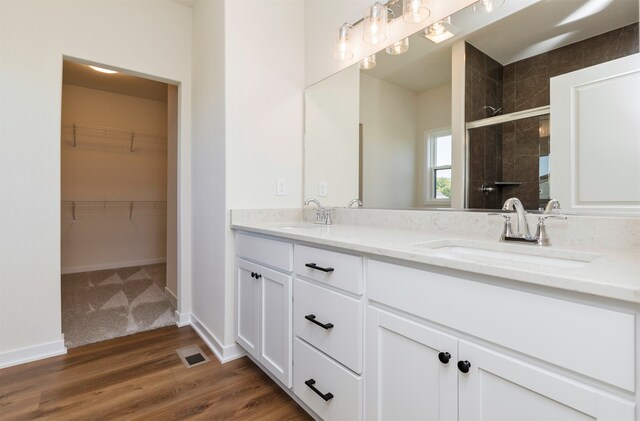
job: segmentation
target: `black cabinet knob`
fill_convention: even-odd
[[[457,365],[459,370],[463,373],[468,373],[471,366],[470,362],[466,360],[464,361],[458,361]]]
[[[450,353],[446,352],[441,352],[438,354],[438,358],[442,364],[448,364],[449,361],[451,357]]]
[[[260,279],[262,276],[261,274],[256,273],[256,279]]]
[[[256,277],[256,273],[255,272],[251,272],[251,277],[254,278]]]

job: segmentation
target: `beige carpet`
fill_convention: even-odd
[[[65,345],[70,348],[167,326],[175,324],[175,310],[164,291],[166,284],[166,264],[151,265],[62,275],[62,327],[65,339]]]

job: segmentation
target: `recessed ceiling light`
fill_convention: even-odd
[[[91,65],[88,66],[96,71],[108,74],[114,74],[119,73],[116,71],[99,67]]]

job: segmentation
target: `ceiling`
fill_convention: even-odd
[[[88,88],[101,90],[119,94],[128,95],[153,100],[167,102],[167,84],[160,82],[135,76],[120,72],[115,74],[107,74],[92,70],[88,65],[66,60],[63,63],[63,83]]]
[[[504,65],[589,38],[638,21],[639,0],[505,0],[504,5],[492,13],[483,15],[474,13],[471,6],[452,15],[452,22],[459,30],[456,36],[439,44],[432,43],[418,34],[411,35],[409,51],[401,56],[390,56],[383,51],[376,54],[377,65],[374,69],[361,71],[367,74],[418,93],[451,81],[451,45],[462,38]]]

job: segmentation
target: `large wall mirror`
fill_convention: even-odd
[[[318,197],[326,206],[345,206],[353,199],[360,198],[366,208],[443,208],[463,206],[470,209],[498,209],[507,197],[519,197],[527,209],[540,209],[554,192],[553,139],[550,135],[554,115],[550,105],[550,80],[559,76],[638,53],[638,0],[506,0],[491,13],[479,14],[470,6],[442,21],[431,32],[421,31],[407,38],[408,48],[402,53],[382,51],[306,89],[305,100],[305,197]],[[464,127],[462,138],[456,138],[455,123]],[[452,93],[461,92],[465,100],[452,100]],[[628,86],[637,91],[639,77]],[[629,151],[640,153],[640,146],[631,145]],[[639,192],[628,200],[640,202]]]

